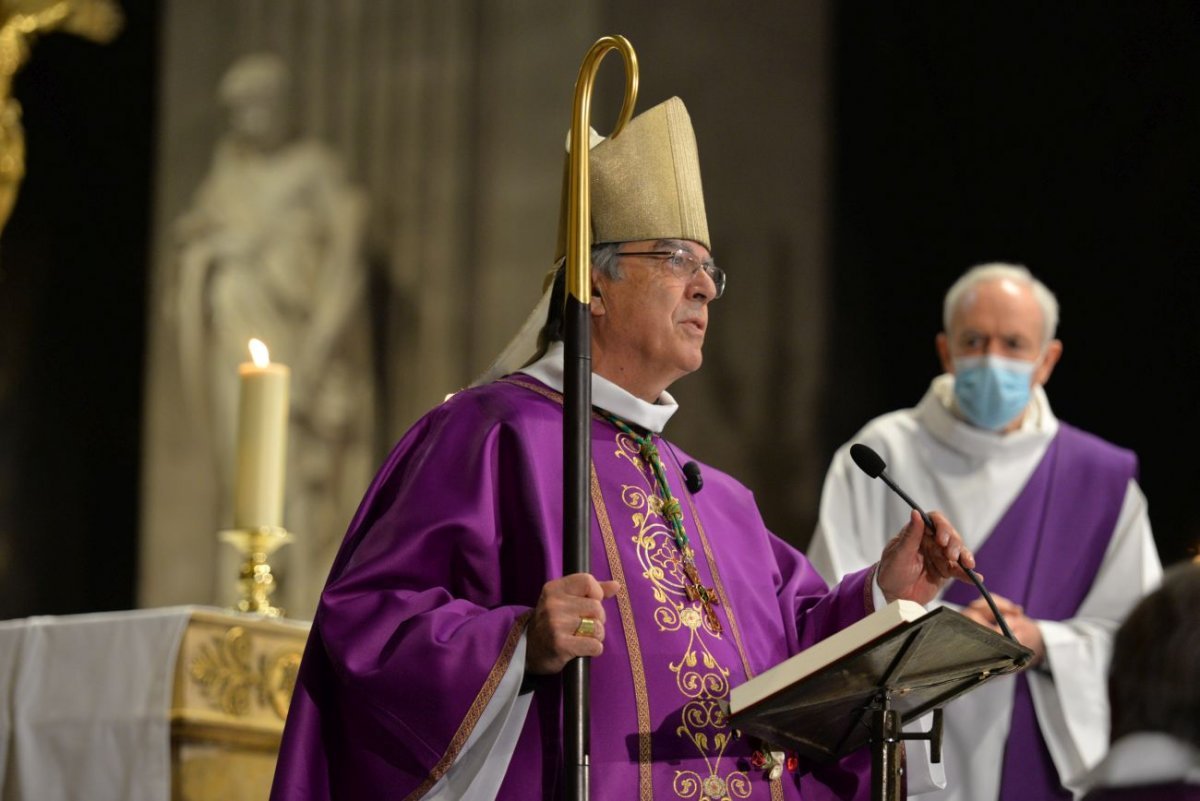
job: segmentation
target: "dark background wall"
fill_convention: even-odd
[[[152,3],[127,3],[126,24],[118,39],[105,46],[59,32],[39,39],[13,90],[22,105],[27,144],[27,173],[14,212],[0,240],[0,617],[130,608],[134,602],[142,365],[156,47],[156,15]]]
[[[828,454],[876,413],[915,404],[938,368],[932,340],[941,326],[941,297],[955,277],[972,264],[995,260],[1023,262],[1057,293],[1062,309],[1060,331],[1066,352],[1047,389],[1058,416],[1138,452],[1156,538],[1166,563],[1186,557],[1200,541],[1200,515],[1196,506],[1197,396],[1200,227],[1200,90],[1200,6],[1190,2],[1044,4],[907,2],[903,3],[835,3],[835,136],[833,363],[826,405]]]

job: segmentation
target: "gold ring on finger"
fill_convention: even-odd
[[[588,617],[582,617],[575,632],[575,636],[588,637],[594,637],[596,629],[596,621]]]

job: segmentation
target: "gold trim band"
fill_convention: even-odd
[[[530,611],[519,616],[511,627],[501,652],[484,683],[451,741],[444,755],[433,768],[425,781],[406,797],[406,801],[413,801],[422,797],[451,767],[468,739],[484,710],[491,700],[507,669],[532,612]]]

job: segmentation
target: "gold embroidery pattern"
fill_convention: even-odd
[[[747,678],[753,678],[755,673],[749,662],[736,619],[734,610],[726,592],[708,539],[696,508],[690,495],[687,498],[688,504],[706,560],[712,576],[714,585],[726,614],[736,649],[741,659]],[[783,801],[783,793],[781,779],[770,781],[772,801]]]
[[[532,391],[561,405],[563,402],[563,395],[550,389],[546,388],[539,384],[532,383],[529,379],[523,380],[519,374],[515,374],[511,376],[498,379],[496,383],[506,383]]]
[[[514,374],[507,377],[497,379],[495,383],[504,383],[523,388],[540,395],[560,405],[563,405],[563,395],[551,389],[532,383],[533,379],[527,378],[520,374]],[[591,414],[592,420],[605,420],[594,409]]]
[[[210,643],[200,646],[189,666],[189,676],[207,700],[229,716],[246,716],[252,712],[252,707],[267,707],[274,711],[281,721],[285,719],[296,680],[300,658],[299,651],[285,650],[269,655],[256,653],[249,631],[240,626],[233,626],[222,635],[211,638]]]
[[[617,598],[626,639],[634,685],[638,722],[639,762],[639,794],[642,801],[650,801],[653,796],[650,722],[645,671],[626,583],[615,538],[593,463],[591,494],[604,542],[612,577],[624,588]],[[639,546],[638,555],[646,575],[651,581],[654,597],[661,605],[654,615],[662,630],[678,630],[682,618],[678,612],[684,605],[668,602],[663,586],[672,586],[671,594],[686,597],[684,578],[679,561],[673,557],[673,537],[668,527],[660,522],[656,534],[647,544],[654,545],[660,533],[669,538],[654,548],[654,556],[645,558]],[[719,766],[720,756],[714,761],[705,756],[711,775],[702,778],[694,771],[677,771],[673,789],[678,797],[689,798],[699,795],[698,801],[729,801],[748,797],[753,790],[746,772],[733,771],[724,778],[717,775],[714,766]],[[714,583],[732,630],[735,644],[748,678],[753,676],[727,594],[721,584],[714,558],[692,499],[688,497],[688,502]],[[639,487],[625,486],[621,498],[630,508],[645,508],[641,517],[635,512],[634,523],[639,529],[649,517],[661,517],[661,499]],[[634,443],[625,435],[617,432],[618,449],[613,455],[628,460],[645,482],[647,470]],[[523,380],[523,376],[509,376],[498,381],[527,389],[560,404],[563,399],[560,393]],[[769,783],[772,801],[783,801],[782,784],[778,779]],[[718,708],[711,717],[721,729],[729,726]],[[728,694],[728,670],[724,668],[725,695],[713,699],[713,703]],[[723,733],[722,751],[729,741],[729,733]],[[702,621],[703,617],[693,603],[691,611]],[[686,722],[677,729],[682,735],[687,729]],[[707,733],[701,731],[702,742],[707,743]],[[642,542],[641,536],[634,536],[634,542]],[[703,628],[710,636],[721,637]],[[603,419],[593,412],[592,419]]]
[[[635,444],[626,435],[617,433],[614,457],[627,460],[637,471],[642,483],[622,485],[621,501],[631,512],[632,540],[651,594],[658,605],[653,616],[660,631],[666,633],[687,631],[687,642],[678,661],[668,662],[668,668],[674,675],[676,687],[685,700],[676,734],[692,744],[705,763],[705,776],[694,770],[676,770],[672,788],[677,797],[699,801],[730,801],[749,797],[752,787],[746,772],[735,769],[722,773],[725,751],[734,736],[719,703],[728,698],[730,669],[719,663],[707,644],[711,640],[721,640],[721,635],[707,628],[699,601],[687,601],[685,582],[672,531],[662,515],[662,500],[656,492]]]
[[[593,461],[591,468],[591,498],[601,531],[612,578],[620,583],[622,591],[618,593],[617,600],[625,636],[634,690],[638,724],[639,798],[643,801],[653,801],[652,751],[651,726],[645,669],[632,608],[619,552]],[[499,380],[534,392],[559,404],[563,402],[562,394],[516,376],[510,376]],[[592,416],[595,421],[603,419],[593,411]]]
[[[652,801],[653,791],[651,738],[651,725],[645,669],[625,576],[612,526],[607,511],[597,474],[593,464],[591,474],[591,494],[593,505],[600,527],[612,578],[620,583],[622,589],[616,596],[627,648],[634,689],[638,726],[639,795],[642,801]]]
[[[713,583],[721,603],[726,613],[736,648],[742,660],[747,679],[753,678],[755,674],[748,660],[735,616],[733,607],[730,602],[722,581],[707,537],[694,504],[691,497],[687,495],[687,501],[707,563],[713,578]]]

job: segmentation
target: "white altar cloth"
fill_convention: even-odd
[[[0,801],[171,801],[170,712],[174,671],[181,640],[194,607],[167,608],[67,616],[44,616],[0,622]]]

